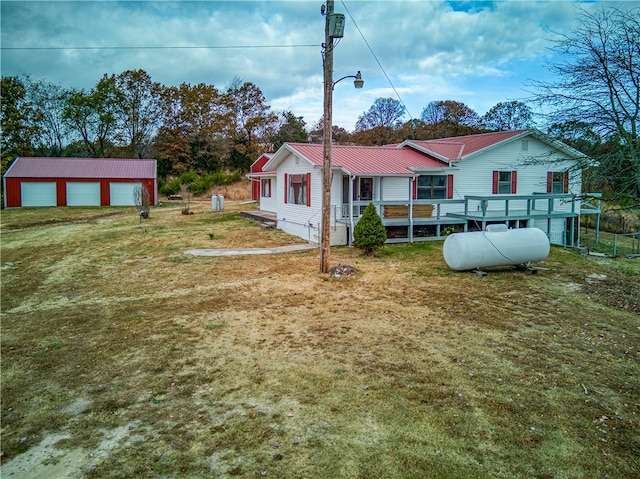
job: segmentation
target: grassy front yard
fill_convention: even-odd
[[[379,257],[368,258],[349,248],[332,248],[332,264],[355,264],[356,274],[339,278],[318,273],[318,250],[269,256],[195,257],[182,254],[190,248],[273,247],[300,241],[238,217],[242,205],[227,201],[225,212],[212,212],[205,201],[192,204],[193,215],[181,215],[179,206],[156,207],[141,225],[132,208],[3,210],[1,219],[2,313],[2,477],[179,478],[243,477],[306,478],[628,478],[640,476],[640,260],[592,258],[556,247],[541,265],[548,269],[532,275],[510,268],[496,268],[485,276],[449,271],[441,255],[442,242],[387,246]]]

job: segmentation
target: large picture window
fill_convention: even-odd
[[[310,178],[310,174],[293,174],[289,175],[285,175],[288,177],[286,181],[286,202],[290,204],[305,205],[310,206],[310,192],[309,188]]]
[[[420,175],[417,180],[417,199],[447,199],[447,175]]]

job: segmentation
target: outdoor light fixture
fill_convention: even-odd
[[[344,15],[334,13],[334,0],[327,0],[321,8],[321,14],[325,16],[325,41],[323,47],[324,95],[323,154],[323,171],[322,220],[320,258],[320,271],[326,274],[329,270],[330,242],[331,182],[332,180],[331,169],[332,115],[332,95],[335,84],[346,78],[354,78],[354,86],[359,89],[363,87],[364,82],[360,71],[355,75],[345,76],[334,82],[333,77],[333,60],[334,40],[338,40],[344,36]]]
[[[345,76],[332,83],[332,89],[334,88],[337,83],[344,79],[349,78],[354,78],[354,88],[359,89],[363,88],[364,81],[362,78],[361,72],[359,70],[356,75],[353,75]]]

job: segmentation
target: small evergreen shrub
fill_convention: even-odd
[[[378,213],[373,203],[369,203],[354,229],[354,246],[362,250],[367,255],[371,255],[385,244],[387,237],[386,230]]]

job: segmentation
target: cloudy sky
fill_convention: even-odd
[[[103,74],[117,74],[130,69],[144,69],[154,81],[167,85],[207,83],[223,90],[234,77],[258,85],[273,110],[291,110],[312,126],[322,115],[323,101],[321,44],[324,40],[324,17],[319,13],[323,0],[273,1],[62,1],[1,1],[1,75],[8,76],[25,74],[67,87],[90,89]],[[334,79],[361,71],[366,85],[358,91],[348,79],[335,85],[333,123],[352,131],[357,118],[380,97],[401,99],[411,117],[417,118],[429,101],[451,99],[465,103],[481,115],[500,101],[526,99],[529,81],[549,79],[546,63],[552,58],[549,48],[558,34],[569,33],[576,25],[578,7],[589,10],[602,7],[606,2],[556,1],[475,1],[335,0],[335,11],[346,15],[345,35],[334,51]]]

